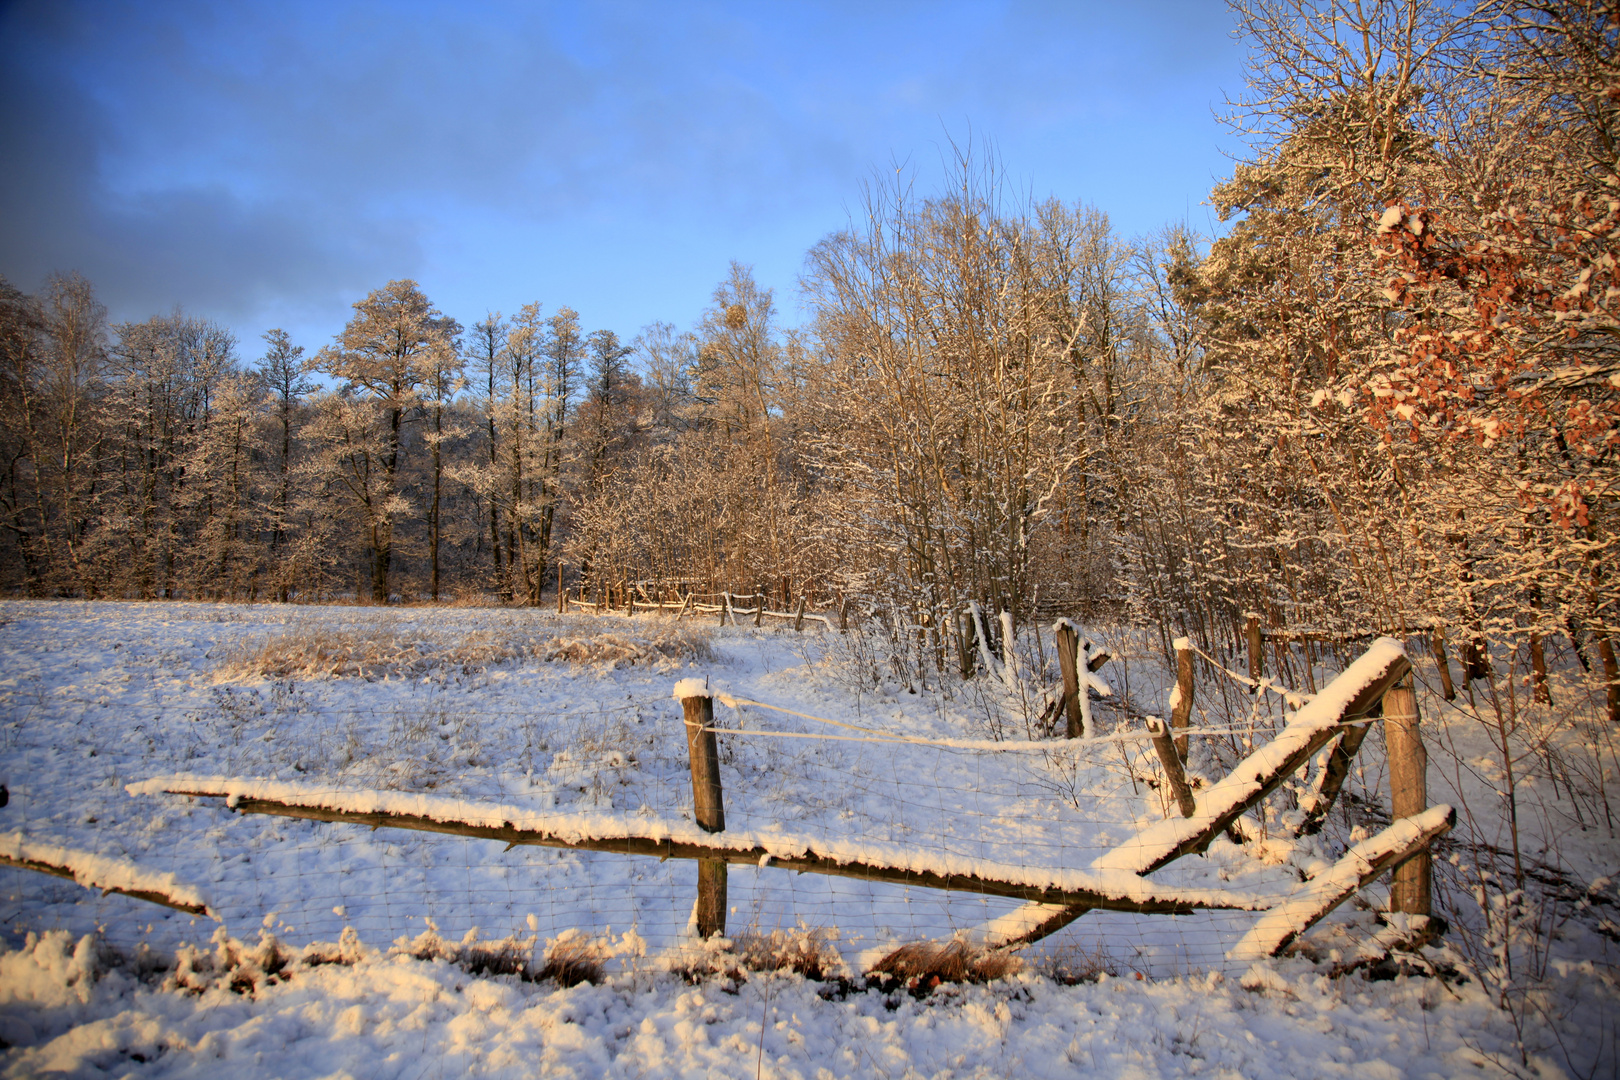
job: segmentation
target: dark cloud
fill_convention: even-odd
[[[784,290],[804,249],[840,219],[861,178],[896,157],[931,167],[953,138],[990,138],[1045,190],[1080,181],[1101,191],[1170,188],[1169,218],[1182,212],[1185,146],[1123,147],[1145,126],[1188,111],[1206,129],[1210,79],[1235,67],[1217,5],[855,3],[790,5],[740,3],[495,5],[118,3],[21,3],[0,11],[1,273],[29,289],[51,268],[77,268],[93,279],[116,314],[132,318],[182,302],[191,309],[258,328],[280,320],[337,329],[351,301],[391,277],[424,277],[462,306],[509,306],[539,292],[588,311],[587,285],[614,320],[691,317],[656,305],[627,317],[626,264],[667,275],[638,283],[649,306],[704,297],[731,256],[774,265]]]

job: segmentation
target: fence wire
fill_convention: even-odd
[[[692,793],[684,722],[667,677],[630,679],[615,688],[585,674],[577,691],[550,685],[537,703],[519,670],[498,669],[465,677],[381,683],[377,691],[289,678],[248,685],[204,680],[139,696],[142,712],[128,709],[129,684],[15,685],[1,692],[12,803],[0,825],[170,872],[204,890],[231,935],[248,939],[262,928],[292,942],[336,940],[348,928],[377,948],[433,929],[447,939],[534,938],[539,946],[572,930],[615,943],[617,964],[666,953],[690,937],[697,863],[523,845],[360,825],[231,812],[220,799],[124,795],[123,785],[170,773],[267,778],[333,794],[432,795],[539,812],[614,815],[648,821],[691,821]],[[959,719],[969,700],[961,689],[925,735],[916,714],[871,700],[836,717],[738,695],[716,704],[727,832],[822,838],[855,850],[907,850],[1032,879],[1078,870],[1167,814],[1156,758],[1126,693],[1110,709],[1102,737],[1079,741],[992,739]],[[831,932],[852,968],[900,944],[970,932],[1018,908],[1018,900],[733,863],[728,873],[728,935],[810,927]],[[1224,956],[1256,916],[1216,910],[1176,916],[1092,912],[1032,952],[1067,963],[1159,975],[1230,966]],[[213,929],[203,920],[19,870],[0,869],[0,926],[14,931],[99,928],[119,944],[195,942]],[[1155,882],[1283,898],[1299,877],[1293,866],[1265,863],[1220,841],[1209,859],[1186,859],[1155,875]],[[1211,746],[1268,737],[1255,716],[1200,713],[1193,769],[1217,780],[1232,754]],[[1137,667],[1136,700],[1163,702],[1168,676],[1145,662]],[[66,777],[83,786],[76,811],[42,788]],[[71,770],[56,758],[81,754]]]

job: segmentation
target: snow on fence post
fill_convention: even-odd
[[[1248,655],[1248,677],[1256,683],[1252,690],[1255,695],[1260,693],[1258,683],[1264,672],[1263,641],[1260,616],[1256,613],[1247,613],[1246,632]]]
[[[1196,811],[1196,804],[1184,773],[1181,757],[1163,720],[1157,717],[1147,717],[1147,725],[1172,795],[1183,817],[1190,818]]]
[[[1177,662],[1177,681],[1170,701],[1171,727],[1183,731],[1189,727],[1194,695],[1194,655],[1190,638],[1180,637],[1173,641]],[[1189,738],[1185,735],[1178,735],[1173,742],[1180,761],[1185,762],[1189,748]]]
[[[674,688],[674,697],[682,703],[687,736],[694,800],[694,821],[706,832],[717,833],[725,830],[723,803],[716,738],[713,726],[713,699],[704,681],[689,678],[679,681]],[[695,915],[699,937],[706,938],[724,934],[727,902],[727,862],[722,858],[699,858],[698,863],[698,892]]]
[[[762,627],[765,608],[766,606],[766,594],[763,586],[759,586],[756,591],[755,628]]]
[[[1383,714],[1391,787],[1391,815],[1396,820],[1417,817],[1427,809],[1426,774],[1426,752],[1420,736],[1418,711],[1412,676],[1410,671],[1384,694]],[[1431,872],[1429,850],[1426,846],[1396,867],[1391,885],[1390,905],[1391,911],[1424,916],[1431,914]]]
[[[1080,688],[1077,671],[1079,646],[1079,636],[1076,628],[1070,620],[1063,618],[1053,626],[1062,678],[1063,705],[1067,723],[1066,737],[1071,739],[1081,737],[1084,733],[1080,701]]]

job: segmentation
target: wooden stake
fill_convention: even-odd
[[[1446,652],[1443,628],[1437,625],[1433,628],[1430,638],[1430,644],[1440,678],[1443,696],[1448,701],[1455,700],[1456,692],[1452,679]]]
[[[1192,818],[1196,809],[1195,801],[1185,778],[1180,755],[1165,723],[1157,717],[1150,717],[1147,721],[1149,730],[1153,737],[1153,742],[1171,792],[1184,818]]]
[[[1066,737],[1071,739],[1083,737],[1084,731],[1079,701],[1080,688],[1078,678],[1078,635],[1073,625],[1064,619],[1054,629],[1063,687],[1063,707],[1067,722]]]
[[[1248,656],[1248,668],[1249,678],[1258,684],[1264,673],[1263,638],[1260,617],[1252,613],[1247,616],[1246,629]],[[1260,689],[1256,686],[1251,692],[1258,694]]]
[[[1177,682],[1171,705],[1171,726],[1178,730],[1185,730],[1189,727],[1194,698],[1194,654],[1189,637],[1176,638],[1174,643],[1177,659]],[[1174,741],[1176,751],[1181,761],[1185,762],[1189,749],[1189,740],[1187,735],[1177,735]]]
[[[725,824],[716,737],[713,728],[713,700],[706,692],[700,695],[682,698],[694,798],[694,818],[699,827],[710,833],[724,832]],[[727,902],[727,865],[724,859],[700,859],[698,871],[697,927],[700,936],[706,938],[724,934]]]
[[[802,632],[803,625],[806,606],[806,601],[805,596],[801,594],[797,607],[794,628],[796,632]]]
[[[564,563],[559,559],[558,568],[558,614],[565,614],[567,595],[564,585]]]
[[[1426,774],[1426,753],[1419,731],[1419,719],[1412,677],[1409,673],[1387,691],[1383,699],[1384,724],[1391,785],[1391,814],[1394,819],[1413,817],[1427,809]],[[1426,847],[1397,866],[1391,883],[1390,902],[1392,911],[1426,916],[1431,914],[1430,856]]]
[[[756,597],[757,603],[755,615],[755,628],[762,627],[765,608],[765,592],[762,586],[757,592]]]

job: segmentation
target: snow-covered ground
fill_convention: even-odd
[[[0,818],[0,850],[77,852],[89,881],[168,881],[221,923],[21,869],[0,869],[0,1037],[6,1074],[319,1076],[610,1075],[1299,1075],[1575,1074],[1616,1068],[1615,951],[1602,923],[1618,859],[1608,830],[1565,828],[1554,786],[1525,830],[1589,897],[1537,954],[1536,999],[1508,999],[1464,949],[1430,952],[1453,978],[1331,976],[1377,932],[1378,886],[1306,936],[1312,960],[1232,961],[1225,956],[1260,916],[1242,911],[1173,916],[1093,912],[1027,955],[1023,971],[987,985],[945,986],[921,997],[859,976],[896,945],[967,931],[1016,908],[1014,901],[750,866],[730,868],[728,935],[746,940],[782,930],[828,938],[826,963],[843,981],[735,969],[691,941],[696,864],[232,812],[221,800],[128,791],[147,779],[178,774],[270,780],[301,790],[426,795],[543,814],[683,823],[691,819],[691,788],[676,680],[705,678],[717,692],[794,711],[719,705],[727,833],[820,837],[846,851],[911,849],[960,863],[1075,873],[1165,815],[1151,745],[1136,738],[1025,746],[1034,701],[988,679],[905,690],[862,644],[834,634],[505,610],[10,602],[0,605],[0,779],[11,791]],[[1382,768],[1371,738],[1346,809],[1319,838],[1291,839],[1286,796],[1250,820],[1246,845],[1225,840],[1152,876],[1162,886],[1283,897],[1375,824]],[[605,967],[600,986],[471,973],[444,958],[471,935],[541,962],[569,939]],[[1119,705],[1163,713],[1169,677],[1144,642],[1120,633],[1111,640],[1116,701],[1094,703],[1105,733],[1140,730]],[[1431,800],[1483,798],[1484,765],[1460,751],[1451,774],[1431,768]],[[1236,753],[1267,738],[1269,713],[1252,733],[1228,712],[1203,718]],[[1478,727],[1424,697],[1425,721],[1455,745]],[[928,742],[882,741],[810,716]],[[1217,780],[1221,770],[1206,748],[1193,756]],[[705,979],[678,972],[707,964],[723,971]],[[1001,737],[1011,753],[967,744]]]

